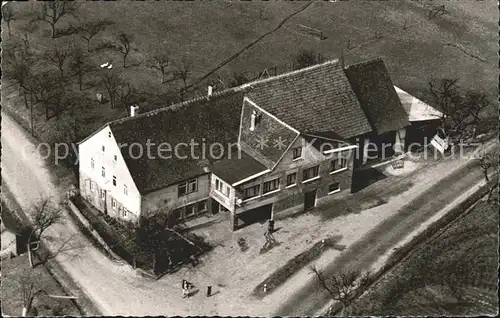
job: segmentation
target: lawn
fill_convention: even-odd
[[[484,91],[493,99],[496,94],[496,44],[497,16],[496,3],[492,1],[451,2],[447,1],[408,1],[359,1],[315,2],[288,20],[278,29],[244,51],[236,58],[196,85],[197,90],[188,96],[205,94],[207,85],[218,77],[227,85],[235,72],[256,74],[266,69],[276,67],[279,73],[290,69],[295,55],[304,49],[313,50],[329,58],[338,58],[343,47],[346,65],[377,57],[383,58],[396,85],[424,100],[430,100],[426,93],[428,81],[432,78],[459,78],[464,88]],[[133,37],[132,45],[134,49],[127,60],[128,67],[123,68],[120,53],[112,50],[91,51],[91,59],[95,66],[105,61],[112,61],[114,70],[121,73],[124,79],[147,97],[140,104],[142,111],[156,107],[169,105],[177,100],[176,94],[184,84],[180,79],[161,84],[159,72],[147,67],[148,55],[155,50],[166,52],[170,60],[169,72],[173,71],[185,62],[190,68],[187,84],[192,84],[251,42],[277,27],[281,21],[304,7],[302,2],[232,2],[226,1],[162,2],[123,1],[111,2],[80,1],[77,18],[62,18],[59,27],[90,21],[110,19],[114,24],[92,40],[92,47],[115,39],[122,30]],[[110,109],[109,104],[100,105],[96,103],[84,112],[81,135],[85,136],[106,122],[126,115],[126,108]],[[7,101],[4,106],[11,112],[16,112],[20,121],[29,122],[28,110],[20,106],[21,100],[15,93],[15,85],[1,94]],[[58,40],[49,39],[49,26],[38,23],[38,29],[29,34],[35,47],[37,42],[41,51],[54,45]],[[41,116],[37,116],[36,130],[41,140],[52,140],[57,137],[54,131],[54,119],[47,122]],[[303,25],[321,30],[324,40],[298,32],[298,25]],[[26,21],[20,19],[12,22],[13,37],[3,37],[5,47],[14,39],[19,36],[19,29]],[[102,85],[94,83],[97,77],[95,72],[90,80],[94,85],[84,90],[88,97],[95,99],[95,93],[104,91]],[[444,15],[429,19],[430,5],[444,4],[448,12]],[[14,10],[25,12],[41,3],[15,3]],[[76,35],[70,41],[84,45],[84,41]],[[2,79],[7,86],[13,84]]]
[[[433,316],[494,315],[498,313],[497,280],[491,277],[497,277],[498,263],[498,193],[496,193],[490,202],[479,202],[471,211],[458,219],[450,226],[419,247],[404,260],[369,289],[352,307],[354,315],[380,315]]]
[[[78,316],[82,315],[70,299],[48,297],[48,294],[59,296],[67,296],[60,286],[43,265],[40,265],[30,270],[26,253],[22,255],[8,260],[2,260],[2,315],[21,316],[22,308],[22,294],[23,286],[27,286],[22,282],[27,279],[34,284],[34,291],[41,290],[47,292],[38,294],[34,299],[32,307],[32,311],[27,315],[32,316]]]

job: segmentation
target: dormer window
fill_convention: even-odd
[[[292,151],[293,160],[298,159],[302,157],[302,147],[295,147],[297,148],[293,148]]]
[[[256,129],[254,128],[260,123],[261,115],[256,112],[258,111],[254,110],[253,109],[251,116],[250,130],[252,131]]]

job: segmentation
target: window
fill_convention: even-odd
[[[102,152],[105,152],[105,147],[106,146],[102,145]]]
[[[182,209],[177,209],[173,211],[174,218],[179,220],[182,219]]]
[[[330,173],[332,173],[338,171],[343,170],[347,168],[347,159],[342,157],[340,157],[332,161],[331,162],[330,169]]]
[[[188,181],[188,185],[189,193],[194,192],[198,191],[197,190],[197,179],[193,179]]]
[[[340,191],[340,189],[339,182],[336,182],[329,185],[329,194],[335,193]]]
[[[103,166],[102,169],[101,173],[102,177],[105,177],[105,169]]]
[[[116,176],[113,176],[113,186],[116,186],[117,185],[117,181]]]
[[[260,193],[260,185],[256,185],[252,187],[250,187],[244,190],[244,199],[247,199],[255,197],[259,195]]]
[[[198,212],[204,212],[208,210],[207,207],[207,201],[205,200],[203,201],[201,201],[197,203],[198,205]]]
[[[123,209],[123,217],[126,217],[128,213],[128,210],[124,208]]]
[[[216,190],[220,192],[226,196],[229,196],[230,190],[229,186],[225,184],[225,183],[218,179],[217,178],[215,184]]]
[[[92,181],[90,181],[90,190],[92,191],[94,187],[94,185]]]
[[[298,159],[302,157],[302,147],[295,147],[297,148],[293,148],[292,152],[293,156],[293,160]]]
[[[91,158],[91,169],[93,170],[95,166],[95,162],[93,158]]]
[[[296,183],[296,181],[297,173],[293,173],[288,175],[287,174],[286,185],[287,186],[295,185]]]
[[[197,191],[197,179],[191,179],[191,180],[184,182],[178,185],[178,195],[179,197]]]
[[[316,166],[303,170],[303,176],[302,180],[305,181],[309,180],[318,176],[319,168],[319,166]]]
[[[187,194],[187,183],[183,183],[178,185],[178,195],[179,197]]]
[[[108,132],[108,137],[111,138],[111,132]]]
[[[116,205],[117,207],[116,200],[115,199],[112,199],[112,208],[116,210]]]
[[[105,199],[105,193],[106,193],[104,189],[101,189],[100,192],[101,199]]]
[[[117,160],[117,155],[115,153],[114,158],[115,163]]]
[[[261,115],[256,113],[258,112],[255,110],[253,110],[251,116],[250,130],[252,131],[255,130],[256,125],[258,125],[260,123],[261,119]]]
[[[124,194],[127,195],[128,195],[128,190],[127,185],[124,185]]]
[[[263,183],[263,194],[279,189],[279,178],[277,179],[271,180]]]
[[[193,216],[195,213],[195,204],[193,204],[186,206],[186,208],[185,213],[186,217]]]

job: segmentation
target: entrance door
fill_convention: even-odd
[[[219,213],[220,209],[220,205],[216,200],[212,199],[211,201],[212,207],[212,214],[216,214]]]
[[[304,210],[306,211],[311,209],[315,207],[316,200],[316,196],[317,190],[313,190],[305,193],[304,204]]]

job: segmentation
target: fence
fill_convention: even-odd
[[[114,259],[122,261],[124,260],[116,254],[109,246],[106,242],[101,236],[93,227],[89,220],[83,215],[73,202],[73,197],[70,197],[67,201],[68,206],[70,210],[80,223],[80,224],[84,226],[95,239]]]

